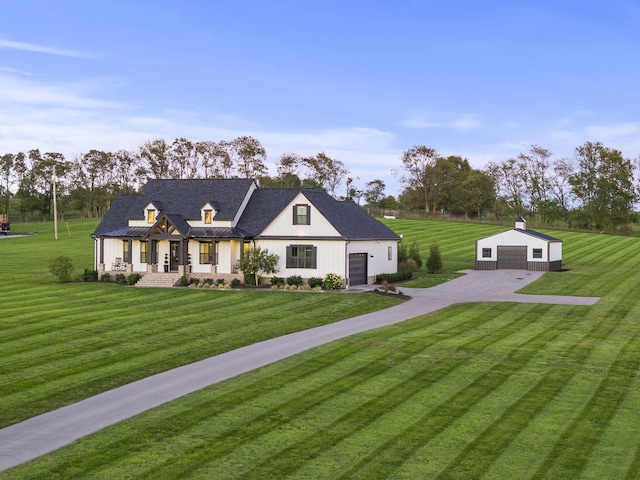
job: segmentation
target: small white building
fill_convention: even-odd
[[[513,229],[486,237],[476,241],[476,270],[519,269],[533,271],[556,271],[562,269],[562,240],[526,228],[526,222],[522,217],[518,217]]]

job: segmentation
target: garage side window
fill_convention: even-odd
[[[490,248],[483,248],[482,251],[482,257],[485,258],[491,258],[492,256],[492,249]]]
[[[310,245],[291,245],[287,246],[286,263],[286,268],[304,268],[315,269],[317,261],[317,247]]]
[[[534,248],[533,251],[533,258],[536,259],[542,259],[542,254],[543,252],[541,248]]]

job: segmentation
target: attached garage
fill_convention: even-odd
[[[349,253],[349,285],[362,285],[367,284],[367,263],[368,253]]]
[[[476,241],[476,270],[516,269],[534,271],[547,271],[560,270],[562,266],[562,241],[558,239],[526,228],[526,221],[520,216],[516,221],[515,228]]]

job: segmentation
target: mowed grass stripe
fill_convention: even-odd
[[[483,350],[507,338],[520,335],[522,331],[530,328],[531,324],[526,315],[530,312],[525,311],[518,315],[511,315],[514,319],[510,324],[490,335],[483,335],[479,328],[476,337],[465,342],[462,337],[457,337],[461,343],[457,349],[451,350],[449,356],[432,355],[432,349],[428,348],[418,356],[408,359],[415,374],[407,380],[392,386],[383,384],[384,379],[379,379],[379,385],[369,387],[364,391],[377,391],[375,399],[347,411],[345,415],[335,419],[329,424],[324,423],[328,419],[322,418],[322,423],[309,426],[313,434],[288,426],[301,438],[297,441],[293,438],[285,439],[293,443],[289,446],[283,445],[278,454],[252,466],[241,478],[254,478],[264,474],[269,478],[280,478],[290,475],[317,456],[319,452],[330,451],[338,444],[379,422],[381,418],[393,415],[396,410],[403,410],[406,419],[406,404],[416,404],[416,397],[420,397],[418,410],[422,410],[432,399],[432,395],[424,397],[425,391],[451,377],[455,378],[457,383],[463,378],[468,377],[462,382],[468,385],[474,378],[485,374],[493,365],[493,356],[470,367],[467,355],[455,355],[456,350],[468,352],[477,349]],[[260,451],[259,444],[265,444],[264,450],[273,451],[276,447],[274,440],[267,436],[252,443],[245,448]],[[386,426],[384,434],[388,435],[397,428],[397,423]],[[325,404],[324,409],[334,411],[337,407]],[[241,458],[243,452],[233,452],[232,457]],[[352,392],[358,399],[365,393]],[[458,370],[464,370],[464,374],[454,375]],[[510,348],[514,349],[519,346],[515,344]],[[332,477],[338,473],[334,471]],[[215,468],[219,468],[217,462]]]
[[[608,374],[602,381],[598,389],[578,418],[572,423],[558,442],[546,461],[539,469],[536,478],[552,478],[567,472],[574,472],[578,477],[591,459],[591,453],[628,393],[631,379],[634,378],[640,366],[640,332],[636,332],[631,339],[627,341]]]
[[[582,347],[566,341],[576,337],[577,332],[573,331],[570,336],[562,336],[554,329],[552,339],[541,336],[520,348],[498,366],[489,374],[464,391],[456,398],[450,399],[448,403],[426,414],[422,420],[417,422],[399,436],[371,454],[369,458],[370,466],[365,464],[350,473],[346,477],[365,478],[374,472],[385,472],[389,475],[405,459],[409,458],[421,448],[422,444],[443,445],[441,438],[450,438],[451,434],[443,434],[449,425],[464,415],[483,397],[489,394],[523,366],[524,361],[530,362],[533,357],[547,351],[552,353],[552,358],[561,357],[560,364],[565,363],[567,359],[582,358],[588,353],[588,347]],[[559,373],[548,373],[550,385],[544,387],[548,393],[553,390],[554,382],[564,370],[558,369]],[[447,445],[441,450],[442,457],[432,456],[441,459],[448,454],[455,458],[453,445]],[[588,338],[596,332],[600,332],[601,327],[588,330],[577,338]],[[559,323],[557,327],[562,327],[568,331],[574,326],[567,323]],[[446,463],[429,472],[434,475],[440,468],[445,467]],[[553,340],[558,337],[557,345]],[[426,468],[424,462],[420,468]],[[610,326],[604,327],[609,332]]]
[[[170,476],[182,475],[179,470],[184,469],[189,470],[192,463],[207,458],[236,450],[239,446],[256,437],[267,433],[276,426],[267,427],[264,432],[251,429],[248,434],[244,425],[238,425],[237,430],[228,433],[212,446],[211,442],[199,448],[194,448],[180,454],[185,463],[180,466],[173,466],[161,465],[146,473],[143,478],[151,478],[159,473],[166,474],[168,467]],[[397,364],[409,360],[416,351],[425,349],[425,339],[421,336],[410,341],[404,338],[405,333],[403,329],[398,348],[391,349],[386,356],[378,360],[379,365],[373,370],[376,376],[390,369],[400,368]],[[276,418],[285,425],[293,417],[304,414],[311,404],[300,410],[299,405],[309,403],[305,398],[314,393],[321,394],[324,401],[331,401],[339,392],[334,392],[325,398],[324,386],[320,386],[317,392],[310,392],[305,390],[305,394],[302,398],[296,397],[291,399],[282,405],[276,405],[262,415],[270,421],[276,411]],[[456,337],[459,333],[461,326],[456,324],[448,331],[426,341],[430,344],[442,341],[446,338]],[[364,381],[371,377],[353,378],[345,380],[341,390],[351,390]],[[475,322],[469,322],[462,327],[467,330],[476,330],[479,321],[476,317]],[[256,422],[257,418],[250,418],[251,425]],[[395,340],[390,340],[395,344]]]
[[[527,478],[532,476],[541,466],[561,437],[582,414],[584,410],[603,386],[603,381],[614,371],[615,363],[622,357],[624,344],[630,342],[638,335],[639,327],[636,323],[628,319],[607,337],[606,342],[597,342],[590,358],[577,370],[577,374],[571,382],[567,384],[548,407],[529,422],[502,451],[486,473],[487,478],[512,478],[520,475],[524,471],[529,472]],[[598,455],[600,468],[606,465],[611,466],[611,455]],[[628,466],[630,462],[628,454],[628,443],[616,453],[624,457]],[[609,474],[591,478],[624,478],[624,474],[613,475]],[[589,478],[583,474],[573,471],[570,476],[574,478]],[[629,431],[629,423],[623,425]]]
[[[395,408],[379,413],[377,417],[373,416],[368,425],[337,442],[309,461],[291,478],[338,478],[369,455],[376,457],[379,451],[384,451],[394,438],[411,428],[424,417],[425,412],[447,403],[466,387],[516,349],[525,348],[524,345],[535,346],[531,342],[535,337],[540,342],[548,342],[558,334],[554,331],[556,323],[560,321],[559,317],[544,321],[532,321],[531,317],[542,311],[535,312],[540,306],[533,309],[512,305],[509,309],[515,309],[523,322],[528,323],[525,327],[504,338],[486,346],[478,356],[469,358],[441,378],[430,384],[426,384],[413,395]],[[449,354],[436,352],[429,348],[427,359],[431,362],[440,363],[466,354],[466,346],[478,347],[468,343],[459,349],[464,353],[456,353],[455,349],[450,350]],[[414,361],[424,363],[424,358],[418,358]],[[424,478],[421,474],[409,478]],[[571,327],[567,323],[566,330]]]
[[[571,380],[568,375],[582,376],[578,368],[562,371],[556,370],[550,372],[533,388],[497,418],[460,451],[458,455],[441,474],[441,478],[477,478],[486,472],[504,451],[527,426],[529,422],[535,419]],[[594,342],[590,356],[582,364],[584,369],[596,368],[604,371],[597,375],[593,373],[586,375],[589,385],[583,387],[585,392],[597,390],[603,378],[608,378],[606,370],[612,364],[614,370],[619,352],[606,348],[599,348],[600,344]],[[629,338],[629,329],[619,328],[615,330],[610,330],[608,336],[624,342]],[[478,426],[478,422],[469,417],[468,423]],[[542,468],[546,479],[547,471]],[[497,396],[501,399],[505,397],[502,394]],[[500,403],[495,401],[493,407]],[[477,408],[473,412],[478,415]],[[590,339],[591,334],[584,338]]]
[[[268,461],[268,467],[262,464],[254,467],[255,475],[266,472],[274,478],[289,474],[291,469],[296,468],[290,459],[297,458],[303,463],[310,459],[301,458],[301,452],[317,452],[330,447],[348,435],[352,435],[372,422],[403,405],[412,397],[424,391],[433,381],[437,382],[446,377],[452,370],[460,367],[466,363],[466,357],[453,355],[448,361],[449,368],[444,371],[435,379],[427,379],[435,373],[424,371],[438,367],[426,365],[418,359],[416,363],[420,364],[420,371],[412,379],[412,384],[403,383],[390,390],[385,389],[377,394],[376,399],[372,404],[378,403],[377,408],[365,405],[354,412],[350,412],[344,417],[338,419],[328,427],[324,427],[315,435],[296,444],[278,454],[279,464],[280,469],[273,465],[273,458]],[[480,341],[488,345],[508,336],[505,332],[496,332],[496,334],[474,339],[463,346],[473,349]],[[443,360],[439,355],[429,361],[442,364]],[[349,424],[353,424],[353,431],[344,431]],[[268,443],[272,442],[268,439],[264,439]],[[513,328],[508,329],[513,332]]]
[[[457,333],[457,327],[452,330],[450,334],[454,337]],[[424,342],[423,338],[418,340],[418,345],[422,345]],[[476,327],[470,324],[466,327],[469,329],[473,329]],[[406,340],[402,339],[400,344],[404,345],[406,344]],[[222,446],[227,445],[229,442],[221,441]],[[434,338],[433,342],[434,341],[441,341],[441,338]],[[159,468],[158,471],[160,472],[164,472],[164,468]],[[255,422],[255,418],[250,418],[251,423]],[[211,455],[211,452],[202,454],[206,456]],[[294,400],[292,402],[294,406],[298,401]],[[196,459],[192,457],[190,461],[194,461]],[[176,421],[175,424],[180,424],[180,422]],[[134,440],[132,443],[133,444],[137,443]],[[278,415],[279,419],[281,416],[279,413]],[[310,394],[307,391],[306,394]],[[269,415],[273,415],[270,412]],[[256,433],[252,432],[252,435]],[[184,453],[180,454],[184,456]],[[189,468],[188,466],[184,468]],[[283,418],[286,420],[286,417]],[[384,343],[386,344],[386,340]],[[396,349],[393,350],[396,351]]]

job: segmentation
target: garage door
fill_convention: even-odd
[[[353,253],[349,255],[349,285],[362,285],[367,283],[367,253]]]
[[[520,269],[527,270],[527,246],[497,246],[497,269]]]

